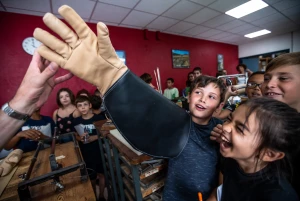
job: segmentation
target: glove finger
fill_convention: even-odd
[[[72,51],[71,47],[54,36],[50,34],[50,33],[39,28],[36,28],[33,35],[34,35],[35,38],[40,41],[45,45],[53,50],[63,57],[67,59],[71,56],[72,52]]]
[[[114,66],[118,68],[119,68],[125,65],[124,64],[118,57],[113,47],[109,37],[109,32],[107,27],[104,23],[100,22],[97,25],[97,33],[99,45],[99,54],[106,60]]]
[[[87,37],[90,33],[93,33],[81,17],[70,7],[66,5],[62,5],[58,10],[58,11],[60,14],[68,23],[74,30],[77,34],[79,38],[79,39],[83,39]]]
[[[66,61],[66,60],[56,53],[52,51],[52,50],[47,47],[43,45],[38,48],[37,47],[37,52],[44,58],[50,61],[53,61],[54,62],[63,68],[64,68]]]
[[[56,33],[67,43],[74,49],[76,47],[80,44],[80,41],[78,40],[78,36],[64,23],[54,15],[50,13],[46,13],[43,18],[44,23],[53,31]]]

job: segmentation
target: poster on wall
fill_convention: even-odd
[[[223,59],[223,55],[222,54],[218,54],[217,57],[218,67],[218,71],[225,69],[224,68]]]
[[[126,55],[124,50],[116,50],[116,54],[117,54],[121,61],[123,61],[126,66]]]
[[[172,54],[173,68],[189,68],[190,66],[190,64],[189,51],[185,50],[172,50]]]

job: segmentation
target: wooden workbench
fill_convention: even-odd
[[[53,181],[50,180],[44,183],[31,187],[30,188],[31,196],[34,200],[39,201],[43,200],[48,201],[62,201],[66,200],[79,201],[92,201],[96,200],[90,180],[83,182],[80,179],[80,170],[67,174],[59,178],[61,182],[65,188],[62,192],[55,192],[55,186],[51,182]],[[18,183],[22,181],[19,177],[19,175],[25,173],[28,169],[30,165],[31,159],[35,151],[32,152],[24,153],[16,171],[0,198],[0,201],[15,201],[19,200],[17,189],[18,187]],[[76,153],[74,149],[74,142],[69,142],[64,144],[56,145],[55,153],[56,157],[61,156],[65,156],[65,158],[57,160],[58,163],[62,164],[62,167],[65,167],[76,164],[78,163]],[[40,151],[36,162],[32,171],[30,179],[50,172],[50,165],[49,160],[50,148],[48,148]]]

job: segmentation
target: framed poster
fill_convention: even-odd
[[[126,55],[124,50],[116,50],[116,53],[120,59],[124,62],[125,65],[126,63]]]
[[[190,62],[189,51],[185,50],[172,50],[172,54],[173,68],[189,68],[190,66]]]
[[[218,54],[217,57],[218,67],[218,71],[225,69],[224,68],[223,59],[223,55],[222,54]]]

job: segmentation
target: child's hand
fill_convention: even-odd
[[[210,139],[213,140],[214,140],[220,143],[222,141],[221,136],[222,132],[223,128],[222,130],[222,126],[223,125],[219,124],[215,127],[214,127],[211,133]]]
[[[238,93],[237,89],[233,86],[228,86],[227,88],[227,92],[229,95],[230,96],[237,96],[238,94]]]
[[[90,137],[88,133],[86,131],[81,137],[81,141],[83,142],[90,139],[88,138]]]
[[[40,131],[34,129],[30,129],[28,130],[22,131],[17,134],[18,137],[32,140],[36,141],[40,140],[43,135]]]

